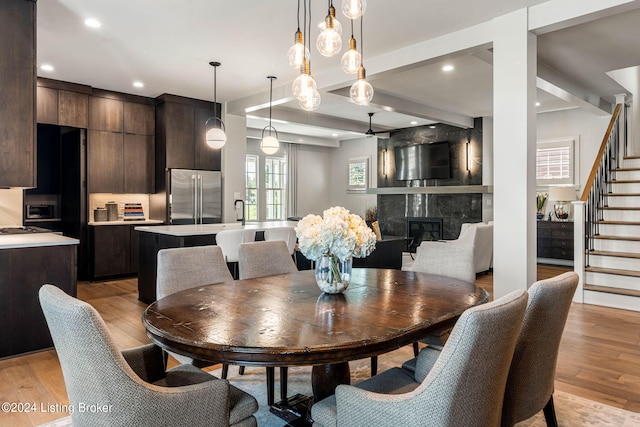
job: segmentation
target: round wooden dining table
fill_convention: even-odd
[[[466,309],[486,302],[490,299],[486,291],[472,283],[438,275],[396,270],[355,268],[352,272],[350,285],[343,294],[331,295],[322,293],[316,284],[314,270],[201,286],[172,294],[149,305],[143,315],[143,323],[151,340],[162,348],[199,360],[217,363],[277,367],[311,365],[314,397],[320,399],[331,394],[338,384],[349,383],[348,361],[379,355],[415,342],[434,331],[453,324]]]

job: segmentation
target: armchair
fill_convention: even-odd
[[[40,301],[62,368],[70,404],[77,409],[84,405],[100,405],[106,410],[96,412],[75,410],[72,415],[73,426],[137,426],[160,425],[219,426],[257,426],[253,414],[259,409],[256,400],[250,395],[232,386],[225,380],[216,378],[191,365],[180,365],[166,372],[162,351],[152,344],[121,352],[116,346],[103,320],[95,309],[86,303],[71,297],[55,286],[43,285],[39,292]]]

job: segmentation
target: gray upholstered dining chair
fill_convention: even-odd
[[[474,258],[477,229],[474,227],[466,231],[464,238],[453,241],[424,241],[417,249],[416,258],[413,264],[410,268],[410,271],[422,272],[450,277],[473,283],[475,282],[476,276]],[[451,328],[447,327],[433,333],[430,337],[425,337],[421,342],[432,344],[440,345],[444,344],[450,333]],[[414,353],[417,355],[418,348],[416,343],[414,343]]]
[[[239,245],[243,243],[255,241],[256,230],[252,229],[238,229],[236,230],[223,230],[217,233],[215,237],[216,243],[222,250],[226,262],[233,265],[233,277],[238,278],[238,253]]]
[[[161,299],[170,294],[195,287],[216,283],[231,282],[233,278],[229,270],[220,247],[212,245],[204,246],[186,247],[162,249],[157,252],[157,268],[156,291],[157,299]],[[200,368],[210,366],[211,363],[192,359],[186,356],[170,352],[168,353],[181,363],[191,363]],[[228,370],[228,365],[223,363],[221,378],[227,378]]]
[[[204,246],[186,247],[164,249],[158,250],[157,263],[156,295],[158,299],[179,291],[205,285],[224,282],[234,280],[228,268],[221,247],[213,245]]]
[[[260,241],[249,243],[244,243],[239,246],[239,275],[240,279],[247,279],[289,273],[298,271],[285,242],[281,240],[275,240],[271,241]]]
[[[102,318],[92,306],[68,295],[54,285],[43,285],[39,292],[40,301],[56,350],[62,369],[70,405],[77,409],[72,414],[73,426],[117,426],[179,425],[198,426],[257,426],[253,415],[258,409],[257,401],[250,395],[230,385],[227,380],[219,379],[191,365],[180,365],[166,372],[164,358],[160,348],[152,344],[122,351],[118,349]],[[79,411],[80,406],[89,404],[107,405],[105,411]]]
[[[495,397],[503,394],[517,338],[527,304],[527,292],[515,291],[495,301],[468,309],[461,315],[441,353],[432,366],[427,352],[421,351],[418,357],[417,370],[413,373],[401,368],[393,368],[360,383],[355,386],[339,385],[333,395],[313,405],[312,418],[317,426],[371,426],[375,425],[428,426],[500,426],[502,400]]]
[[[416,251],[416,259],[408,270],[445,276],[473,283],[476,277],[474,258],[476,233],[477,229],[473,227],[466,229],[463,238],[452,241],[423,241]],[[431,345],[442,346],[451,334],[452,327],[443,327],[419,341]],[[377,363],[376,359],[372,357],[372,374],[375,374]],[[414,355],[418,356],[419,344],[413,342]]]
[[[270,241],[260,241],[240,244],[239,249],[239,276],[241,280],[289,273],[298,271],[285,242],[281,240],[274,240]],[[268,404],[272,405],[274,401],[274,391],[275,373],[273,367],[267,367],[267,396]],[[287,391],[288,371],[287,367],[280,367],[280,391],[281,399],[286,399],[287,395]]]
[[[408,270],[412,271],[428,273],[451,277],[473,283],[476,277],[474,258],[474,250],[476,229],[472,228],[465,233],[465,239],[462,241],[455,240],[451,241],[423,241],[416,251],[416,258],[413,264]]]
[[[528,290],[529,296],[527,309],[519,335],[507,382],[502,412],[502,427],[512,426],[533,416],[543,409],[546,422],[549,427],[557,426],[553,398],[555,371],[560,342],[574,293],[578,283],[578,275],[573,272],[567,272],[552,278],[535,282]],[[430,346],[421,351],[420,356],[428,359],[434,362],[438,357],[440,349],[436,346]],[[402,368],[413,372],[416,368],[417,358],[404,363]]]
[[[579,279],[575,272],[567,272],[552,278],[535,282],[529,289],[529,300],[527,310],[519,336],[510,370],[506,388],[502,412],[502,426],[512,426],[533,416],[542,409],[548,427],[556,427],[557,423],[553,401],[554,382],[557,358],[562,334],[565,326],[571,304]]]

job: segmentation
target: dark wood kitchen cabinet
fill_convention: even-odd
[[[89,100],[89,128],[93,130],[116,132],[123,133],[123,113],[124,109],[122,100],[91,96]]]
[[[103,226],[91,226],[89,236],[90,240],[91,258],[91,263],[90,274],[92,278],[96,278],[127,275],[131,274],[131,226],[127,225],[105,225]]]
[[[88,128],[89,96],[91,89],[89,86],[65,82],[43,78],[38,78],[37,83],[37,122],[40,124],[47,124],[74,127],[84,129]]]
[[[37,105],[37,123],[42,124],[47,124],[58,125],[58,90],[46,87],[38,86],[36,91]]]
[[[69,126],[79,128],[88,128],[89,96],[86,94],[63,90],[58,91],[58,124],[61,126]]]
[[[38,299],[38,291],[43,284],[48,283],[55,285],[71,296],[76,296],[77,286],[77,245],[62,245],[0,249],[0,319],[2,330],[2,339],[0,339],[0,358],[52,347],[53,343]]]
[[[2,1],[0,17],[0,77],[0,91],[2,98],[0,105],[0,121],[3,127],[0,152],[0,187],[36,187],[35,125],[36,126],[36,1]]]
[[[90,98],[91,111],[89,123],[90,127],[88,142],[88,172],[90,193],[155,193],[155,187],[155,110],[152,100],[128,95],[98,91],[101,96],[94,96]],[[129,99],[139,100],[142,102],[133,102]]]
[[[124,134],[124,170],[124,193],[141,193],[146,194],[155,192],[154,179],[154,139],[153,135]]]
[[[87,155],[88,161],[87,165],[88,187],[90,193],[124,193],[124,137],[122,133],[105,131],[89,130],[87,144]]]
[[[221,150],[210,149],[206,144],[205,133],[205,121],[214,115],[213,103],[209,102],[165,94],[157,98],[158,103],[156,109],[156,172],[164,174],[165,169],[172,168],[213,170],[220,170],[221,162]],[[221,106],[216,111],[220,117]],[[159,176],[155,176],[158,181]]]
[[[137,275],[138,271],[139,247],[139,238],[138,233],[133,229],[140,224],[94,225],[89,227],[90,251],[90,275],[91,279],[97,279],[110,277]]]
[[[130,102],[124,102],[123,107],[124,116],[123,119],[124,132],[129,134],[144,135],[155,135],[155,109],[153,105],[149,105]]]
[[[153,192],[154,143],[153,136],[125,134],[115,132],[99,131],[90,130],[88,141],[88,172],[89,192],[94,193],[141,193],[145,194]]]

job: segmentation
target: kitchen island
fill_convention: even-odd
[[[288,221],[265,221],[263,222],[249,222],[244,225],[238,222],[231,223],[177,225],[139,226],[134,228],[139,237],[138,276],[138,282],[139,300],[148,304],[156,301],[156,284],[157,254],[159,250],[167,248],[215,245],[215,235],[223,230],[255,229],[257,233],[257,240],[261,240],[263,231],[269,228],[289,226],[296,226],[298,222]]]
[[[0,235],[0,323],[4,329],[0,343],[0,358],[47,348],[53,345],[38,299],[38,291],[43,284],[48,283],[56,285],[70,295],[77,296],[77,247],[79,240],[52,233]]]

